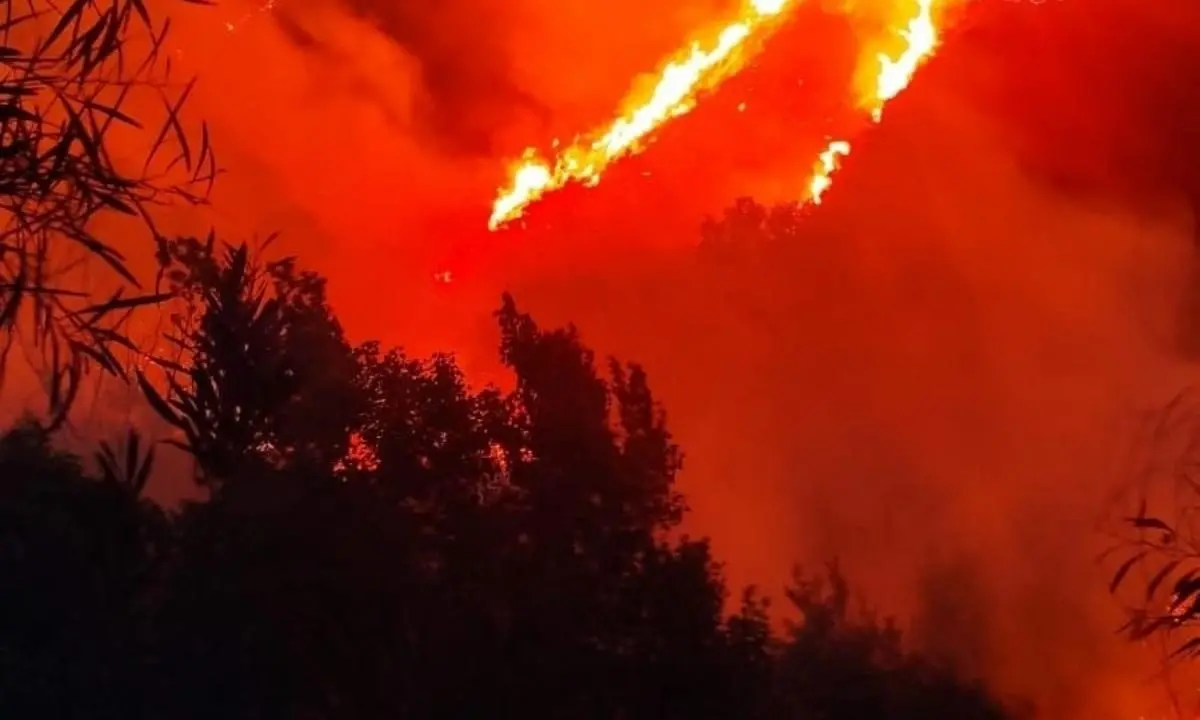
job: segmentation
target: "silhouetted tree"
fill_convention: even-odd
[[[706,218],[701,227],[701,247],[711,252],[733,252],[744,253],[755,245],[766,242],[795,240],[803,227],[802,221],[808,211],[806,206],[795,203],[785,203],[767,207],[750,198],[744,197],[738,199],[717,218],[712,217]]]
[[[419,715],[463,716],[500,708],[517,715],[611,717],[651,703],[663,717],[685,715],[698,705],[682,686],[715,687],[712,676],[721,669],[723,586],[704,543],[666,539],[683,514],[682,500],[672,486],[681,460],[640,368],[610,364],[610,379],[603,379],[573,330],[543,331],[507,298],[501,311],[502,357],[516,375],[514,391],[471,390],[450,357],[419,361],[369,343],[350,354],[314,276],[295,274],[290,262],[260,265],[243,245],[217,254],[213,243],[188,240],[169,245],[166,274],[193,312],[176,318],[181,373],[155,405],[185,433],[214,497],[184,513],[179,583],[187,587],[169,613],[172,634],[213,624],[202,645],[216,660],[180,659],[180,666],[222,668],[198,694],[225,705],[206,708],[226,715],[248,696],[257,710],[297,706],[327,715],[347,696],[347,666],[374,676],[372,664],[382,662],[414,692],[402,701],[376,705],[381,716],[401,710]],[[395,565],[377,585],[314,570],[308,564],[322,555],[328,568]],[[375,640],[365,656],[336,659],[326,639],[346,632]],[[294,601],[284,610],[281,582],[325,599],[320,613]],[[357,620],[380,617],[384,625],[354,633]],[[286,422],[296,418],[324,421],[314,436],[312,424]],[[277,608],[265,619],[249,608]]]
[[[807,576],[798,570],[786,595],[802,619],[790,626],[784,638],[776,678],[780,717],[793,718],[821,717],[832,720],[877,717],[904,719],[952,717],[981,720],[1000,720],[1014,713],[990,696],[981,685],[959,678],[950,668],[938,665],[902,646],[900,629],[889,619],[881,619],[867,606],[852,596],[848,582],[837,563],[831,563],[825,575]]]
[[[725,580],[707,542],[678,535],[686,504],[674,485],[683,461],[642,368],[610,361],[602,371],[573,328],[542,329],[507,296],[498,313],[501,358],[512,374],[511,389],[472,388],[451,356],[415,359],[372,343],[351,349],[329,309],[321,279],[287,261],[263,262],[246,245],[218,248],[213,238],[162,243],[163,277],[177,297],[172,340],[178,349],[160,392],[143,376],[147,395],[197,457],[195,480],[209,492],[168,515],[140,500],[155,454],[131,434],[120,447],[101,445],[94,474],[53,448],[44,429],[20,428],[0,441],[0,711],[7,717],[434,719],[486,717],[679,720],[699,718],[1001,717],[983,691],[901,648],[898,630],[851,612],[850,593],[835,567],[828,585],[799,576],[788,596],[804,618],[780,638],[772,633],[765,600],[747,590],[738,611],[727,618]]]
[[[346,455],[349,429],[357,412],[353,387],[355,368],[353,355],[327,305],[323,279],[310,272],[300,272],[291,258],[264,263],[252,258],[248,245],[217,247],[214,235],[202,241],[192,237],[160,242],[160,259],[168,289],[182,301],[172,317],[173,333],[167,337],[175,347],[176,362],[162,363],[168,367],[169,400],[164,400],[143,377],[142,385],[161,414],[184,433],[187,448],[199,462],[203,484],[219,483],[240,472],[253,472],[263,466],[283,467],[299,463],[328,470]]]
[[[165,515],[139,497],[139,479],[148,474],[148,458],[140,457],[135,435],[130,435],[124,463],[109,450],[103,476],[88,476],[76,458],[51,450],[45,430],[30,422],[0,436],[0,716],[17,718],[48,717],[124,718],[141,716],[147,691],[149,605],[160,590],[155,580],[171,544]]]

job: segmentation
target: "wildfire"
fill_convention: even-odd
[[[875,57],[880,66],[871,93],[863,99],[863,103],[869,111],[873,122],[878,123],[882,118],[882,112],[887,103],[907,88],[917,70],[936,50],[938,43],[938,34],[932,8],[937,0],[916,0],[917,13],[897,34],[904,40],[905,48],[895,59],[882,52]],[[850,154],[851,144],[844,140],[833,140],[820,155],[809,184],[808,202],[820,204],[822,195],[832,184],[832,176],[840,166],[838,158]]]
[[[878,57],[881,67],[877,77],[874,104],[871,110],[874,121],[878,122],[881,118],[883,109],[887,102],[895,97],[908,87],[917,69],[936,50],[938,42],[938,32],[933,16],[933,7],[936,0],[917,0],[918,13],[899,34],[905,40],[906,48],[895,60],[882,53]]]
[[[714,46],[706,50],[695,43],[683,57],[665,66],[650,97],[641,103],[629,102],[631,109],[603,130],[584,136],[558,153],[553,163],[543,158],[530,147],[513,170],[511,182],[496,199],[488,226],[493,230],[518,217],[528,205],[550,192],[572,182],[594,185],[612,161],[640,149],[642,140],[665,122],[693,109],[699,93],[741,69],[739,50],[754,32],[795,4],[795,0],[751,0],[742,17],[724,28]],[[915,0],[916,14],[895,30],[905,49],[894,57],[879,52],[873,59],[879,66],[870,90],[859,101],[876,124],[881,120],[884,106],[908,86],[917,69],[937,49],[938,33],[932,10],[937,0]],[[852,150],[849,142],[843,139],[832,140],[819,156],[808,184],[807,202],[819,204],[842,160]]]
[[[851,149],[849,141],[836,140],[831,142],[819,156],[817,168],[809,184],[809,199],[814,204],[820,204],[822,195],[832,184],[832,175],[840,165],[840,158],[849,154]]]
[[[603,130],[584,136],[559,153],[553,163],[543,159],[531,147],[514,169],[511,182],[494,203],[488,227],[494,229],[520,216],[526,206],[549,192],[572,182],[595,184],[609,164],[628,153],[638,150],[640,141],[668,120],[686,113],[694,107],[699,93],[739,70],[741,66],[739,51],[750,36],[789,7],[794,0],[751,0],[741,17],[723,29],[714,45],[706,50],[697,42],[681,57],[665,66],[649,98],[641,102],[633,101],[628,104],[631,109]]]

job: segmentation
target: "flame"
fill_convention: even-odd
[[[809,189],[809,199],[814,204],[820,204],[822,195],[832,184],[832,175],[840,166],[840,158],[850,154],[851,146],[849,142],[842,140],[833,140],[819,156],[817,168],[810,182]]]
[[[874,124],[881,121],[883,110],[887,103],[906,89],[918,69],[937,49],[939,38],[933,15],[933,8],[936,0],[916,0],[917,14],[908,21],[906,26],[897,31],[905,46],[903,51],[895,59],[882,52],[876,55],[879,68],[871,93],[862,101],[869,111]],[[832,184],[832,175],[841,167],[838,158],[850,154],[851,144],[844,140],[833,140],[820,155],[809,183],[808,203],[820,204],[822,195]]]
[[[492,231],[521,215],[527,206],[549,192],[575,181],[593,186],[611,162],[641,148],[640,142],[665,122],[693,109],[700,91],[711,87],[740,69],[738,50],[757,29],[789,8],[794,0],[751,0],[742,17],[724,28],[714,46],[706,51],[695,43],[685,57],[665,65],[650,97],[620,117],[604,130],[584,137],[560,152],[553,163],[542,158],[533,148],[528,149],[513,170],[510,184],[497,198],[488,224]],[[880,52],[873,57],[879,66],[870,90],[859,102],[870,114],[872,122],[880,123],[885,105],[907,88],[919,67],[934,53],[940,40],[933,13],[935,0],[915,0],[916,14],[895,31],[905,47],[896,57]],[[845,139],[834,139],[821,151],[808,184],[807,202],[819,204],[841,164],[841,159],[850,154],[851,144]],[[744,111],[744,102],[737,110]]]
[[[936,0],[917,0],[918,12],[899,33],[906,43],[906,47],[899,57],[893,59],[882,53],[877,56],[881,66],[877,77],[874,104],[871,110],[874,122],[880,122],[884,106],[908,87],[916,71],[935,51],[939,41],[937,29],[933,16],[933,7]]]
[[[697,42],[680,58],[667,64],[660,73],[656,86],[647,100],[628,102],[631,109],[603,130],[583,137],[558,154],[553,163],[543,159],[531,147],[514,169],[510,185],[496,198],[488,227],[493,230],[520,216],[528,205],[549,192],[572,182],[595,184],[609,165],[618,158],[638,150],[643,139],[667,121],[690,111],[696,103],[697,94],[736,72],[741,66],[739,51],[750,36],[790,6],[794,0],[751,0],[739,19],[723,28],[714,46],[706,50]]]

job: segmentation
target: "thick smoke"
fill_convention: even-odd
[[[347,0],[345,7],[352,16],[368,24],[410,56],[416,67],[416,95],[406,122],[415,137],[429,141],[437,151],[490,158],[497,152],[494,135],[497,128],[513,124],[522,113],[545,119],[551,110],[519,86],[511,59],[504,46],[510,8],[476,0],[432,4],[415,2],[383,3],[366,0]],[[353,47],[338,47],[333,38],[323,37],[310,3],[282,4],[271,17],[289,39],[324,62],[353,64]],[[390,104],[383,86],[372,91],[365,88],[365,100],[387,108]],[[367,85],[387,86],[387,79],[367,70],[361,80]]]

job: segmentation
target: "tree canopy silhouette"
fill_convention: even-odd
[[[325,300],[323,279],[287,259],[266,262],[246,245],[220,246],[212,237],[163,243],[162,276],[174,295],[171,340],[178,349],[163,378],[140,377],[151,402],[178,435],[170,441],[192,453],[203,498],[166,513],[140,498],[157,453],[132,433],[120,445],[102,445],[91,467],[55,451],[44,428],[21,426],[0,439],[0,596],[0,715],[6,717],[289,718],[716,718],[1003,717],[1001,707],[982,690],[902,647],[897,631],[849,615],[848,589],[834,568],[829,593],[800,575],[789,597],[803,618],[781,635],[773,631],[766,602],[751,589],[729,615],[725,580],[707,541],[679,534],[686,505],[675,484],[683,460],[642,367],[613,361],[600,365],[574,328],[543,329],[507,295],[496,314],[502,361],[512,373],[510,386],[473,388],[448,354],[419,359],[374,343],[349,345]]]

